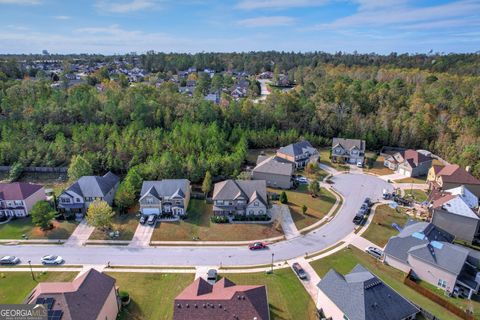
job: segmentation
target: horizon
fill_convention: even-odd
[[[189,0],[178,3],[168,0],[86,0],[73,3],[64,3],[53,0],[0,0],[0,16],[2,20],[0,35],[1,54],[41,54],[42,50],[61,55],[78,54],[122,55],[134,52],[140,54],[150,51],[169,53],[241,53],[270,51],[304,53],[314,52],[388,55],[392,53],[403,54],[426,54],[477,53],[480,49],[480,0],[441,1],[425,0],[421,1],[399,0],[378,1],[374,0],[232,0],[219,3],[206,0]]]

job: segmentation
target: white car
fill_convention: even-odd
[[[49,264],[56,265],[62,264],[64,261],[64,259],[60,256],[51,255],[47,255],[43,257],[42,256],[41,263],[45,265]]]
[[[20,263],[20,259],[18,257],[12,256],[5,256],[0,259],[0,265],[6,265],[10,264],[11,265],[15,265],[19,263]]]
[[[378,259],[381,259],[383,256],[383,251],[377,248],[373,247],[367,247],[365,250],[367,253]]]
[[[359,161],[357,163],[357,167],[360,168],[364,167],[363,166],[363,162]]]
[[[300,176],[301,177],[297,177],[296,180],[299,184],[308,184],[308,179],[306,177]]]

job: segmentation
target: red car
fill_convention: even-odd
[[[268,247],[266,243],[259,242],[255,242],[255,243],[249,245],[249,249],[251,250],[255,250],[264,249]]]

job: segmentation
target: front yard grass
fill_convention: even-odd
[[[427,200],[428,199],[428,195],[425,191],[418,189],[413,189],[411,190],[405,190],[405,197],[407,198],[412,197],[415,201],[419,202],[423,202]]]
[[[213,216],[212,205],[207,203],[203,200],[191,199],[190,202],[187,219],[173,222],[161,222],[157,224],[152,236],[151,241],[190,241],[195,238],[201,241],[246,241],[257,240],[275,237],[284,235],[280,226],[277,227],[274,223],[264,224],[226,224],[212,223],[209,218]]]
[[[2,304],[21,304],[30,292],[37,284],[32,278],[30,272],[0,272],[0,300]],[[74,279],[78,272],[34,272],[35,277],[38,282],[54,281],[55,282],[70,281]]]
[[[301,185],[295,190],[285,190],[288,200],[288,205],[293,219],[298,230],[300,230],[315,223],[324,217],[330,210],[337,200],[331,192],[324,188],[321,188],[319,196],[313,198],[308,191],[308,187],[305,185]],[[306,215],[303,215],[302,210],[303,205],[307,205],[307,211]],[[280,193],[281,191],[275,189],[267,188],[271,192]]]
[[[388,241],[390,237],[398,234],[398,230],[393,227],[392,224],[395,223],[401,227],[405,224],[409,217],[403,212],[401,208],[397,208],[400,212],[396,210],[385,204],[380,206],[376,207],[375,214],[371,223],[366,231],[361,236],[369,240],[380,247],[384,247]]]
[[[173,274],[151,273],[123,273],[113,272],[108,274],[117,280],[116,285],[120,287],[120,291],[125,291],[129,293],[131,300],[130,304],[120,312],[118,319],[126,319],[133,320],[150,319],[169,320],[173,318],[174,302],[175,297],[185,289],[194,279],[193,274],[185,274],[177,273]]]
[[[319,149],[320,159],[320,163],[322,163],[326,165],[334,168],[340,171],[349,171],[350,167],[347,165],[339,163],[335,163],[331,161],[330,154],[331,148],[321,148],[323,149]]]
[[[116,213],[112,220],[112,224],[111,231],[104,231],[100,229],[96,228],[92,233],[89,240],[131,240],[135,232],[139,222],[135,212],[130,212],[122,214]],[[108,234],[112,231],[119,231],[119,237],[115,238],[111,238]]]
[[[380,261],[376,259],[356,248],[351,246],[322,259],[311,262],[311,264],[321,278],[332,268],[343,274],[349,273],[357,264],[361,264],[368,269],[378,277],[385,283],[398,292],[399,294],[413,302],[434,315],[438,318],[445,319],[461,319],[456,316],[437,304],[407,286],[403,282],[406,274],[401,271],[385,265]]]
[[[53,229],[44,231],[37,227],[32,222],[31,217],[24,218],[14,219],[7,223],[0,225],[0,239],[10,239],[23,240],[22,235],[26,235],[30,239],[68,239],[78,225],[75,221],[61,221],[53,220]]]
[[[316,311],[315,304],[293,272],[289,267],[285,269],[275,270],[273,274],[259,273],[224,274],[227,278],[240,285],[266,285],[270,310],[271,319],[292,320],[300,319],[311,320],[317,319],[315,313]]]
[[[426,176],[422,176],[418,177],[408,177],[397,180],[393,180],[397,183],[408,183],[421,184],[425,184],[426,182]]]

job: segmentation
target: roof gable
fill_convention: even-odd
[[[23,200],[29,197],[44,187],[41,185],[26,183],[16,182],[11,183],[0,183],[0,199],[5,200]]]

